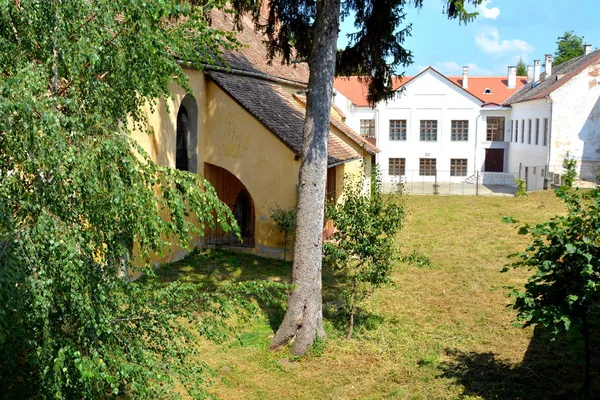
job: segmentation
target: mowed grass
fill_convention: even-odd
[[[395,286],[379,290],[362,308],[354,340],[345,340],[345,317],[336,312],[337,289],[333,286],[331,273],[324,271],[324,293],[327,342],[300,360],[290,359],[288,351],[272,352],[266,348],[283,315],[282,309],[268,309],[252,323],[241,328],[240,337],[221,345],[202,340],[200,344],[201,359],[213,368],[208,391],[221,399],[489,399],[541,399],[569,397],[578,387],[580,368],[564,350],[564,343],[547,344],[543,330],[514,328],[515,312],[506,306],[510,303],[505,286],[522,286],[529,274],[525,271],[499,272],[508,261],[507,255],[524,249],[531,239],[517,234],[515,226],[501,223],[502,216],[508,215],[524,223],[542,222],[565,211],[562,203],[550,192],[538,192],[524,198],[503,197],[413,196],[406,198],[407,221],[397,241],[399,249],[406,254],[415,251],[431,259],[431,266],[423,267],[398,263],[393,274]],[[208,290],[224,283],[245,280],[268,279],[289,282],[291,277],[291,263],[214,250],[203,254],[197,254],[160,271],[166,280],[185,279],[205,285]]]

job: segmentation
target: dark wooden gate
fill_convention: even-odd
[[[504,172],[504,149],[486,149],[485,158],[485,172]]]

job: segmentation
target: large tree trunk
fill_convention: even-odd
[[[288,299],[288,305],[284,319],[270,345],[270,349],[278,349],[294,339],[292,355],[303,355],[313,344],[316,338],[326,336],[323,328],[321,283],[322,251],[322,235],[324,216],[325,186],[327,163],[327,143],[330,126],[329,120],[335,68],[337,38],[339,26],[340,0],[320,0],[317,4],[317,12],[314,34],[314,46],[308,61],[310,69],[304,130],[304,141],[299,179],[297,223],[292,282],[296,287]]]

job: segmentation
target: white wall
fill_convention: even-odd
[[[589,67],[577,76],[571,79],[550,95],[553,103],[552,110],[552,121],[551,164],[560,165],[566,152],[570,151],[578,161],[580,177],[585,180],[594,181],[597,173],[597,166],[600,161],[600,65],[596,64]]]
[[[461,182],[475,171],[476,123],[479,113],[481,102],[458,87],[432,71],[428,71],[407,84],[403,93],[399,93],[396,98],[388,102],[382,102],[377,105],[377,146],[383,151],[377,156],[383,172],[383,181],[390,181],[388,173],[389,158],[406,158],[406,174],[409,180],[434,180],[434,177],[419,176],[420,158],[435,158],[438,172],[438,181],[454,181]],[[467,141],[451,141],[451,124],[452,120],[469,120],[469,136]],[[407,141],[396,141],[389,138],[389,120],[407,120]],[[420,141],[420,120],[437,120],[437,141]],[[452,158],[467,159],[467,177],[450,177],[450,162]]]

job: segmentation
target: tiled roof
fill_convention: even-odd
[[[271,131],[297,154],[301,154],[303,142],[303,131],[305,114],[304,107],[295,100],[293,96],[274,83],[260,79],[232,74],[215,72],[209,72],[208,74],[216,84],[220,87]],[[360,158],[360,154],[335,135],[330,133],[328,141],[328,165],[337,164]],[[332,119],[332,123],[336,126],[337,122]]]
[[[236,33],[236,37],[239,42],[243,44],[242,48],[232,51],[225,51],[225,58],[230,68],[252,72],[297,82],[304,85],[308,84],[309,72],[308,67],[306,63],[300,63],[287,65],[281,63],[281,57],[277,57],[270,62],[267,57],[267,51],[264,42],[267,38],[262,34],[255,31],[253,22],[250,16],[246,15],[241,18],[243,30]],[[229,15],[214,9],[211,13],[212,26],[219,29],[227,31],[234,31],[234,27],[233,16]]]
[[[467,92],[481,100],[485,104],[490,103],[494,103],[499,105],[504,104],[506,100],[518,90],[526,84],[526,77],[517,77],[517,84],[515,89],[508,89],[507,76],[469,76]],[[335,78],[334,87],[355,105],[361,107],[369,106],[367,100],[368,89],[366,80],[361,82],[357,77],[344,78]],[[395,91],[418,76],[416,76],[407,76],[400,79],[395,77],[392,84]],[[458,86],[462,88],[463,76],[447,76],[440,74]],[[491,94],[485,94],[486,89],[490,89]],[[437,71],[430,67],[431,70]]]
[[[343,122],[340,118],[336,117],[333,112],[330,116],[330,123],[359,145],[369,153],[373,155],[381,151],[377,147],[368,141],[363,137],[357,133],[350,127]],[[293,95],[298,100],[304,105],[306,105],[306,99],[304,95]]]
[[[560,87],[565,83],[591,65],[600,61],[600,50],[596,50],[587,55],[582,56],[572,59],[552,68],[552,75],[546,79],[546,73],[541,73],[539,82],[528,84],[508,99],[506,103],[511,104],[532,100],[541,99]]]

